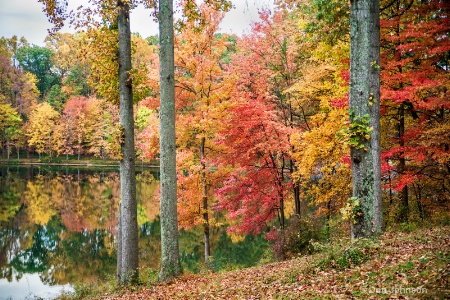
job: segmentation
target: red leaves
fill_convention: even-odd
[[[334,108],[344,108],[348,107],[348,99],[349,101],[348,95],[346,96],[341,98],[333,99],[330,100],[330,106]]]
[[[450,39],[448,35],[450,5],[447,1],[432,0],[426,2],[414,3],[410,6],[384,11],[391,14],[384,17],[381,23],[382,52],[381,57],[381,87],[382,121],[385,128],[385,142],[383,146],[385,150],[382,157],[385,162],[382,167],[383,172],[394,176],[391,187],[395,190],[401,190],[406,186],[414,183],[418,183],[433,186],[432,180],[438,182],[449,175],[444,171],[449,162],[448,147],[450,143],[448,132],[449,116],[448,111],[450,107],[449,96],[450,77],[448,73],[448,52],[450,48]],[[432,179],[428,181],[423,178]]]
[[[391,188],[396,191],[400,191],[403,190],[404,187],[413,183],[417,180],[418,176],[412,172],[406,172],[397,178],[397,180],[393,180]]]
[[[241,233],[248,233],[252,232],[256,234],[266,227],[267,222],[273,219],[277,211],[279,205],[280,195],[280,190],[283,187],[279,184],[275,185],[277,181],[277,170],[269,167],[262,168],[247,166],[248,167],[238,169],[230,175],[224,183],[223,187],[217,190],[218,200],[217,209],[226,210],[230,219],[239,219],[239,223],[231,228],[230,231]]]
[[[224,181],[222,187],[216,190],[218,200],[217,209],[226,210],[229,218],[238,219],[240,223],[229,229],[241,233],[257,233],[266,226],[268,222],[274,218],[280,206],[280,202],[285,197],[288,181],[284,178],[290,151],[289,137],[291,128],[283,124],[281,112],[277,110],[269,93],[273,71],[264,64],[265,57],[256,52],[250,52],[250,56],[240,55],[236,56],[234,72],[239,72],[239,80],[236,84],[232,99],[234,104],[224,120],[226,127],[220,133],[218,143],[226,145],[227,151],[221,154],[217,161],[220,168],[227,165],[233,169]],[[263,60],[260,64],[254,62]]]

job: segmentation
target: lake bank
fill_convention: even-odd
[[[93,168],[100,167],[119,167],[119,161],[107,160],[95,160],[91,159],[75,160],[67,160],[59,158],[53,159],[50,162],[48,159],[42,160],[36,158],[28,159],[27,158],[21,159],[9,159],[0,158],[0,165],[13,166],[19,165],[24,166],[56,166],[79,167]],[[153,162],[147,162],[143,163],[139,162],[136,163],[136,168],[159,168],[159,164],[155,161]]]
[[[23,300],[25,295],[30,299],[41,299],[48,299],[47,295],[64,292],[69,292],[78,285],[101,284],[114,277],[116,270],[116,250],[118,210],[120,194],[120,178],[118,166],[95,168],[91,167],[41,165],[0,165],[0,250],[0,300]],[[138,205],[139,247],[139,265],[146,270],[160,270],[160,230],[158,184],[159,168],[136,168],[136,194]],[[269,246],[262,234],[256,237],[252,235],[246,236],[242,241],[234,242],[226,230],[227,226],[223,223],[211,229],[211,245],[215,260],[209,267],[217,270],[255,265]],[[180,231],[179,238],[181,262],[184,269],[194,273],[200,272],[205,264],[203,252],[203,229],[202,226]],[[253,253],[242,257],[241,253]]]

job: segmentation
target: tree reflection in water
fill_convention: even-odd
[[[48,287],[79,283],[93,283],[115,277],[116,269],[116,254],[115,243],[120,191],[119,174],[117,170],[87,170],[62,168],[56,169],[32,167],[28,168],[0,166],[0,281],[7,280],[10,284],[10,289],[25,276],[31,274],[38,274],[41,281]],[[139,249],[139,265],[144,269],[160,270],[160,236],[158,178],[157,170],[142,170],[137,173],[138,223],[140,228]],[[255,237],[250,236],[238,243],[233,243],[226,233],[226,225],[212,229],[211,240],[214,258],[212,268],[220,269],[229,266],[250,266],[257,262],[267,247],[267,243],[262,236]],[[193,272],[199,271],[201,267],[200,263],[203,258],[203,236],[201,228],[180,232],[180,253],[183,267]]]
[[[50,285],[62,285],[79,282],[93,282],[106,279],[115,273],[116,261],[115,239],[120,186],[118,171],[97,171],[62,169],[54,169],[0,167],[0,277],[12,282],[20,280],[24,275],[38,273],[43,283]],[[146,170],[138,173],[140,221],[141,225],[154,221],[147,217],[156,216],[159,206],[155,194],[157,186],[156,173]]]

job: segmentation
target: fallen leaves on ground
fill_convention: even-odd
[[[120,296],[106,295],[98,299],[107,300],[124,299],[285,299],[443,299],[450,295],[449,281],[450,275],[450,226],[419,230],[410,233],[387,232],[367,249],[363,249],[367,258],[364,263],[346,268],[338,268],[331,263],[327,263],[330,253],[324,252],[276,263],[234,271],[196,275],[186,275],[168,284],[159,284],[143,287],[137,291],[123,291]]]

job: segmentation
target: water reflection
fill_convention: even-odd
[[[0,295],[15,297],[17,289],[21,289],[22,281],[27,280],[31,290],[33,285],[29,284],[31,278],[36,282],[36,274],[44,286],[63,286],[80,282],[94,282],[115,274],[116,255],[115,251],[115,238],[120,189],[119,175],[116,170],[106,171],[94,171],[71,169],[14,168],[2,167],[0,171]],[[138,172],[137,191],[139,206],[139,223],[144,224],[153,221],[159,209],[155,196],[157,181],[153,178],[158,174],[147,171]],[[35,294],[41,291],[28,290],[28,294]],[[36,289],[43,289],[36,284]]]
[[[115,243],[120,191],[119,175],[116,169],[98,171],[62,168],[57,169],[43,168],[0,167],[0,299],[23,299],[31,294],[44,298],[51,298],[55,293],[76,283],[93,283],[114,278],[116,266],[116,254]],[[138,221],[140,230],[139,247],[139,259],[141,268],[158,270],[160,261],[160,243],[159,200],[157,196],[158,178],[156,171],[142,170],[137,172]],[[213,229],[212,238],[216,268],[222,268],[227,264],[246,266],[254,264],[268,245],[261,237],[248,236],[242,243],[233,244],[225,232],[225,227]],[[202,258],[202,230],[189,230],[180,232],[180,249],[183,267],[194,272],[199,270],[199,262]]]

